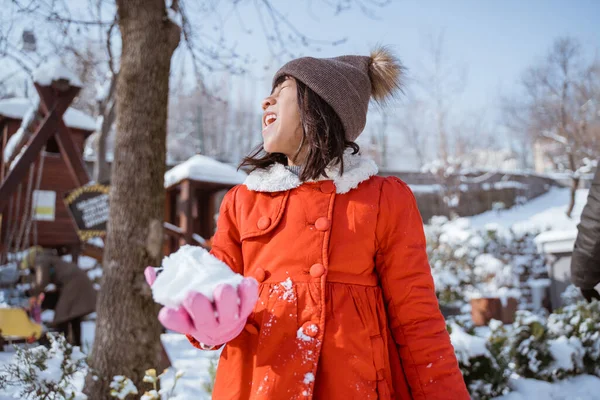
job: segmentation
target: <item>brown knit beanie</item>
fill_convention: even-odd
[[[325,100],[334,110],[340,118],[344,126],[346,139],[353,142],[358,138],[365,126],[369,101],[372,95],[374,100],[381,104],[394,95],[402,86],[401,78],[404,68],[394,55],[387,49],[382,46],[372,51],[370,56],[347,55],[333,58],[322,58],[304,57],[293,60],[284,65],[274,76],[273,85],[280,76],[291,76],[303,83]]]

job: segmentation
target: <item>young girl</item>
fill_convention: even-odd
[[[438,304],[428,263],[422,221],[410,188],[399,179],[379,177],[376,165],[358,154],[359,147],[354,143],[364,128],[370,98],[382,103],[400,88],[401,64],[385,49],[377,49],[369,56],[347,56],[325,59],[307,57],[290,61],[275,74],[272,93],[262,101],[264,144],[242,164],[253,168],[245,183],[232,189],[223,200],[211,254],[245,277],[237,289],[225,284],[216,288],[213,302],[199,292],[190,294],[179,308],[163,308],[158,317],[167,328],[187,334],[193,345],[204,350],[226,344],[222,351],[213,394],[214,399],[344,399],[469,399]],[[154,282],[155,272],[150,268],[146,273],[149,284]]]

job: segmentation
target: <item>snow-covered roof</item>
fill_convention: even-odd
[[[32,107],[33,102],[26,98],[12,98],[10,99],[0,100],[0,116],[15,119],[23,119],[28,110]],[[96,127],[95,119],[83,112],[70,107],[65,113],[63,118],[67,127],[89,131],[95,131]]]
[[[33,80],[37,83],[44,86],[49,86],[54,81],[63,79],[68,81],[73,86],[82,87],[82,84],[78,77],[62,63],[60,59],[54,58],[43,63],[33,72]]]
[[[195,155],[186,161],[174,167],[165,173],[165,187],[170,187],[186,179],[202,182],[210,182],[227,184],[231,185],[235,185],[243,183],[247,176],[247,174],[230,165],[218,161],[203,155]]]
[[[552,254],[571,253],[573,250],[578,231],[577,229],[569,229],[567,230],[562,230],[558,231],[552,230],[544,232],[535,237],[535,241],[540,251]]]

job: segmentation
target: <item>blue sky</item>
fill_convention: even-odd
[[[279,9],[285,12],[293,23],[314,38],[332,40],[347,37],[347,43],[333,47],[324,46],[321,52],[304,51],[304,55],[320,56],[333,56],[345,53],[367,54],[373,45],[379,43],[391,45],[407,66],[411,75],[418,75],[420,65],[426,62],[427,37],[443,32],[446,52],[450,63],[466,69],[466,85],[458,106],[465,111],[485,108],[494,109],[499,93],[513,91],[524,70],[544,57],[556,37],[568,35],[579,39],[588,55],[593,55],[600,47],[600,0],[578,0],[572,1],[544,0],[520,1],[514,0],[492,1],[459,0],[453,1],[406,1],[396,0],[384,8],[374,8],[378,20],[369,19],[356,8],[335,18],[331,9],[318,0],[311,1],[290,1]],[[239,43],[239,49],[247,49],[258,61],[254,70],[260,72],[263,64],[268,62],[273,71],[281,62],[271,61],[262,33],[255,29],[253,34],[247,35],[237,29],[238,21],[233,17],[225,26],[228,40]],[[253,8],[241,9],[248,28],[259,26]],[[284,2],[274,1],[278,6]]]

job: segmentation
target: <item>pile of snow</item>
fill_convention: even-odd
[[[460,218],[450,223],[459,235],[452,235],[457,242],[461,240],[460,232],[464,230],[466,225],[477,230],[511,230],[518,234],[523,234],[527,232],[540,232],[535,241],[540,251],[547,253],[559,253],[572,251],[577,234],[577,228],[583,208],[586,205],[589,189],[581,189],[576,192],[575,206],[569,219],[566,214],[570,198],[570,188],[552,188],[550,191],[522,205],[515,206],[507,210],[491,211],[467,218]]]
[[[530,400],[534,399],[547,400],[564,400],[568,399],[587,400],[600,399],[600,378],[589,375],[580,375],[575,377],[569,378],[555,383],[551,383],[538,380],[515,377],[511,379],[510,384],[513,391],[506,395],[494,399],[496,400]]]
[[[59,58],[54,58],[42,64],[33,72],[33,81],[43,86],[47,86],[51,85],[53,81],[66,80],[73,86],[82,87],[82,84],[78,77],[63,64]]]
[[[204,249],[200,247],[185,245],[176,252],[164,258],[162,263],[163,269],[152,286],[153,297],[156,302],[169,307],[178,307],[190,292],[194,291],[203,294],[212,301],[214,289],[221,284],[228,284],[236,288],[241,283],[243,276],[232,271],[226,264],[219,260]]]
[[[570,188],[552,188],[546,193],[520,206],[516,206],[506,210],[496,211],[490,211],[468,218],[471,227],[478,229],[485,229],[491,223],[506,229],[513,229],[519,233],[535,231],[558,230],[562,231],[576,229],[584,206],[587,201],[589,190],[581,189],[576,192],[576,199],[575,206],[570,219],[566,215],[570,197]]]
[[[37,97],[32,100],[25,98],[15,98],[0,100],[0,116],[13,119],[24,120],[29,110],[40,101]],[[73,108],[69,108],[64,115],[63,119],[67,127],[89,131],[94,131],[96,127],[95,119],[81,111],[77,110]]]
[[[559,338],[553,339],[548,341],[549,349],[554,359],[553,368],[569,371],[579,370],[583,368],[583,357],[585,352],[581,340],[577,337],[572,337],[568,338],[565,336],[560,336]]]
[[[231,185],[238,185],[245,181],[247,174],[230,165],[218,161],[206,156],[200,155],[195,155],[186,161],[176,166],[165,173],[165,187],[170,187],[186,179],[194,181],[220,183]]]

